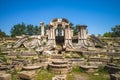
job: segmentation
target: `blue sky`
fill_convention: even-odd
[[[71,22],[76,25],[77,24],[86,24],[88,27],[88,33],[97,35],[98,34],[102,34],[106,32],[111,31],[111,27],[113,27],[116,25],[120,24],[120,0],[0,0],[0,29],[1,29],[8,34],[10,34],[10,30],[13,25],[23,22],[26,24],[30,24],[37,25],[39,26],[39,22],[42,21],[46,24],[49,24],[52,19],[55,18],[66,18]]]

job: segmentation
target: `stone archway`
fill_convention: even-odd
[[[64,44],[63,42],[62,47],[66,48],[67,47],[69,46],[70,48],[72,45],[72,37],[73,33],[72,29],[69,24],[69,21],[66,19],[64,18],[60,19],[57,18],[53,19],[50,23],[48,31],[49,32],[48,35],[48,40],[49,44],[51,44],[55,46],[56,46],[56,39],[57,37],[55,36],[61,37],[59,36],[63,36],[64,40]]]

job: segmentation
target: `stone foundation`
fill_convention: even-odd
[[[49,64],[49,68],[51,71],[52,72],[56,74],[65,74],[71,71],[72,67],[71,69],[71,66],[68,61],[64,60],[54,60],[54,62],[53,60],[51,64]]]

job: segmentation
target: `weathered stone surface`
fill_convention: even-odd
[[[63,59],[62,55],[58,54],[52,54],[51,57],[51,59]]]
[[[21,71],[23,72],[19,72],[18,75],[19,79],[20,79],[33,80],[36,74],[35,71]]]
[[[8,66],[6,65],[1,65],[0,68],[0,70],[7,70],[8,68]]]
[[[21,71],[23,66],[23,64],[24,63],[20,62],[14,66],[14,69],[17,71]]]
[[[11,74],[0,73],[0,80],[11,80]]]
[[[113,64],[111,63],[112,64],[108,64],[105,66],[106,67],[104,68],[108,70],[110,74],[114,74],[120,71],[120,65]]]
[[[52,72],[58,74],[65,74],[71,71],[72,70],[71,66],[72,67],[70,63],[68,62],[70,61],[60,59],[56,60],[52,61],[53,62],[49,64],[49,68],[51,71]]]
[[[34,66],[30,65],[32,66],[23,66],[23,69],[26,70],[33,70],[40,69],[42,67],[40,66],[36,66],[32,65]]]
[[[120,80],[120,73],[116,73],[114,74],[110,74],[110,80]]]
[[[98,66],[90,66],[86,65],[82,65],[79,67],[83,69],[87,71],[85,72],[95,72],[98,68]]]

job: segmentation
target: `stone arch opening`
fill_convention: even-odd
[[[58,44],[62,46],[64,43],[64,30],[62,26],[62,24],[58,24],[57,28],[56,29],[56,34],[55,38],[56,44]]]
[[[58,29],[58,35],[56,36],[64,36],[62,30],[63,32],[62,24],[58,24],[57,31]]]

